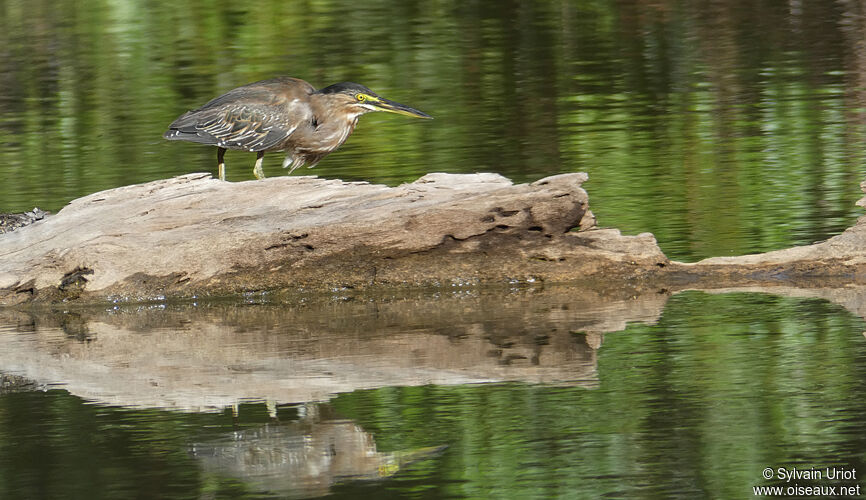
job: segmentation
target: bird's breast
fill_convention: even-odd
[[[329,152],[336,149],[345,142],[354,129],[357,122],[357,116],[350,119],[339,120],[330,120],[324,123],[320,122],[314,131],[315,140],[313,142],[319,146],[317,149],[322,152]]]

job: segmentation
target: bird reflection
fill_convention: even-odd
[[[376,444],[372,435],[350,420],[325,418],[320,416],[323,405],[309,404],[303,406],[302,419],[293,422],[282,424],[275,421],[257,428],[236,431],[208,442],[198,443],[191,447],[191,452],[202,464],[206,472],[235,477],[244,481],[255,489],[297,498],[326,495],[334,484],[350,481],[376,480],[394,475],[408,464],[433,457],[444,450],[444,446],[422,448],[385,453],[377,451]]]

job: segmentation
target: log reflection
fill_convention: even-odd
[[[329,297],[292,304],[157,307],[110,311],[85,311],[38,314],[7,311],[0,313],[0,328],[9,332],[0,336],[0,371],[24,376],[40,383],[57,383],[80,397],[111,405],[155,407],[192,411],[218,410],[242,401],[263,400],[279,403],[325,401],[338,393],[395,385],[454,384],[508,381],[555,384],[574,384],[590,388],[598,385],[596,355],[604,333],[623,329],[628,321],[655,322],[668,296],[662,293],[636,297],[606,297],[567,287],[490,293],[478,289],[445,296],[337,299]]]

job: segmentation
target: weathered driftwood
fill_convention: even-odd
[[[866,284],[866,216],[861,216],[855,224],[840,234],[820,243],[757,254],[732,257],[713,257],[691,264],[674,263],[663,278],[674,288],[689,288],[711,289],[727,287],[770,286],[795,286],[809,288],[843,287]],[[866,207],[866,196],[857,202],[857,206]],[[866,193],[866,181],[860,184],[862,192]]]
[[[667,262],[651,234],[624,237],[616,230],[570,231],[594,226],[586,192],[581,187],[585,174],[564,174],[517,186],[497,174],[450,175],[431,174],[397,187],[305,177],[284,177],[237,183],[220,182],[203,173],[191,175],[104,191],[75,200],[56,215],[0,237],[0,305],[35,301],[125,299],[236,293],[268,289],[359,287],[370,285],[431,285],[607,279],[618,275],[625,279]]]
[[[577,173],[549,177],[530,184],[515,185],[498,174],[431,174],[397,187],[305,177],[284,177],[237,183],[220,182],[203,173],[99,192],[74,201],[55,215],[0,236],[0,305],[63,301],[134,300],[243,293],[270,290],[362,288],[372,286],[470,285],[484,283],[569,282],[595,288],[710,288],[759,285],[834,286],[866,282],[866,223],[863,219],[842,234],[822,243],[756,255],[707,259],[690,265],[667,260],[650,233],[624,237],[617,229],[597,229],[582,185],[587,174]]]

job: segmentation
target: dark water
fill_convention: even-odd
[[[765,467],[806,470],[833,467],[866,471],[866,388],[865,290],[776,291],[792,297],[755,293],[652,295],[622,298],[597,296],[565,287],[521,290],[479,290],[408,297],[311,297],[289,305],[260,298],[249,304],[163,305],[37,314],[5,312],[0,317],[0,366],[12,374],[0,398],[0,498],[307,498],[752,498],[752,485],[858,486],[863,480],[763,480]]]
[[[35,205],[56,211],[71,199],[102,189],[197,171],[215,171],[214,148],[164,141],[160,135],[176,116],[233,87],[284,73],[302,78],[320,87],[342,80],[360,81],[383,95],[431,113],[434,122],[381,114],[365,116],[348,142],[309,173],[334,178],[399,184],[433,171],[460,172],[494,171],[524,182],[563,172],[588,171],[590,200],[602,224],[632,233],[652,231],[671,258],[687,259],[762,251],[825,239],[847,227],[860,212],[853,206],[863,174],[866,113],[866,28],[861,4],[853,1],[795,2],[589,0],[542,2],[296,2],[261,0],[254,3],[205,1],[71,2],[9,0],[0,8],[0,212],[29,210]],[[251,180],[252,154],[228,153],[228,176],[231,181]],[[265,158],[266,175],[283,175],[279,153]]]
[[[0,311],[0,499],[165,498],[753,498],[752,485],[859,486],[866,471],[865,292],[858,289],[633,296],[611,297],[565,288],[494,290],[470,288],[433,290],[413,296],[246,297],[244,301],[110,307],[96,310]],[[6,0],[0,11],[0,212],[60,208],[72,199],[103,189],[216,168],[213,148],[165,141],[160,136],[174,117],[233,87],[284,73],[320,86],[349,79],[434,116],[433,122],[382,114],[366,115],[345,145],[308,174],[397,185],[430,172],[496,171],[522,183],[562,172],[588,171],[587,191],[600,225],[655,234],[668,256],[685,260],[769,250],[826,239],[854,223],[866,156],[866,8],[856,1],[594,0],[537,2],[354,2],[86,1]],[[763,480],[765,469],[856,468],[855,480]],[[250,154],[227,154],[229,181],[252,180]],[[265,158],[266,175],[285,175],[276,153]]]

